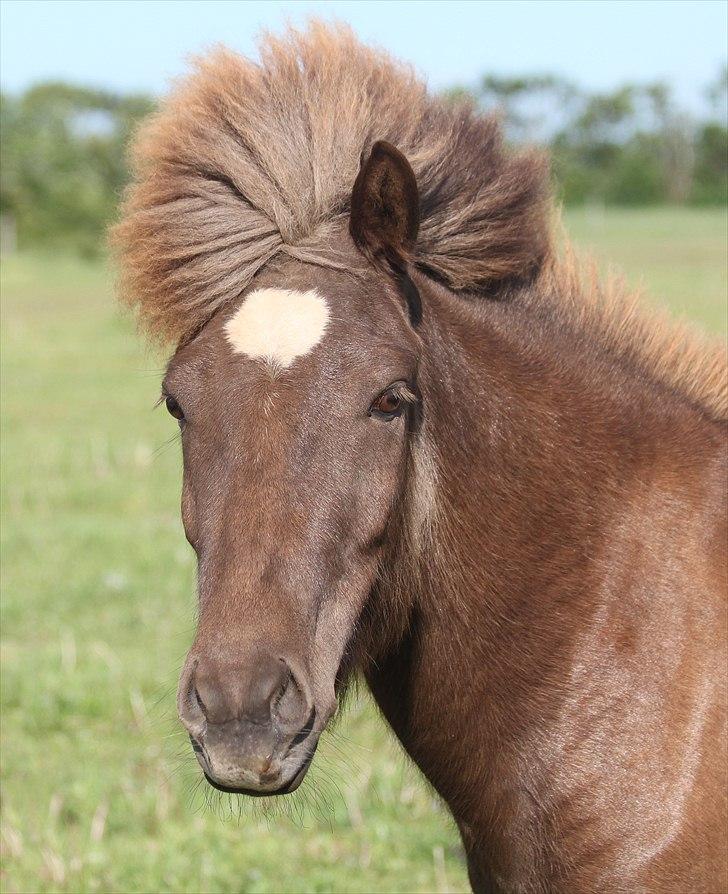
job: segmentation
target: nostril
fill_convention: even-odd
[[[209,735],[211,729],[232,722],[244,721],[264,727],[273,724],[281,733],[296,734],[311,717],[313,706],[308,677],[295,662],[269,652],[261,654],[250,654],[248,661],[222,662],[196,658],[188,663],[182,674],[178,694],[178,712],[183,725],[194,738],[201,739]]]
[[[279,726],[293,730],[298,730],[309,718],[312,712],[312,701],[305,677],[301,673],[297,674],[288,662],[285,662],[287,669],[287,677],[277,699],[271,705],[271,717]]]
[[[193,738],[199,737],[204,731],[206,720],[206,712],[194,682],[194,675],[197,663],[196,661],[190,663],[183,672],[178,691],[178,712],[180,719],[187,730]]]
[[[201,711],[204,716],[207,717],[208,711],[197,687],[192,683],[190,690],[190,700],[193,706]]]

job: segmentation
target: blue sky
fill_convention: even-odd
[[[311,14],[348,21],[364,39],[384,47],[413,63],[434,88],[475,82],[482,73],[515,74],[546,71],[562,74],[592,89],[608,89],[628,80],[667,80],[687,107],[698,108],[705,84],[714,81],[727,56],[728,4],[725,0],[527,0],[472,2],[381,2],[377,0],[314,2],[245,2],[200,0],[1,0],[0,79],[3,89],[16,91],[39,79],[58,78],[115,89],[163,92],[169,79],[185,70],[185,58],[219,41],[246,53],[254,52],[254,36],[261,27],[278,28],[287,20],[300,23]]]

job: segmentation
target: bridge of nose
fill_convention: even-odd
[[[222,662],[212,660],[200,661],[195,672],[193,682],[208,723],[214,725],[244,719],[257,724],[270,724],[272,710],[278,695],[284,688],[291,674],[284,660],[269,654],[253,654],[244,661]]]

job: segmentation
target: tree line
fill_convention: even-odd
[[[567,205],[590,203],[632,205],[667,203],[724,205],[728,200],[728,68],[706,91],[706,112],[697,119],[679,108],[670,89],[664,84],[628,85],[607,93],[592,93],[554,76],[501,77],[488,74],[474,89],[449,91],[452,97],[468,92],[483,109],[499,109],[508,140],[514,144],[538,142],[551,148],[556,192]],[[152,97],[141,95],[126,95],[61,83],[45,83],[33,86],[20,95],[0,95],[0,213],[5,239],[23,248],[35,246],[66,247],[91,255],[103,250],[105,230],[114,217],[128,175],[127,146],[134,128],[156,105]]]
[[[514,143],[535,142],[550,146],[556,188],[564,204],[596,203],[621,205],[676,204],[725,204],[728,199],[728,66],[705,90],[705,112],[698,120],[679,107],[670,88],[665,83],[629,84],[606,93],[588,92],[563,79],[552,76],[535,76],[518,78],[484,77],[474,94],[483,106],[500,108],[508,136]]]

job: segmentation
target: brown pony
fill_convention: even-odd
[[[726,365],[723,349],[640,313],[615,286],[601,286],[551,249],[548,171],[540,155],[506,153],[495,120],[429,95],[410,72],[357,42],[346,29],[317,26],[264,41],[258,64],[221,50],[203,59],[143,130],[136,144],[135,178],[116,237],[124,274],[124,293],[150,332],[177,347],[162,384],[167,407],[181,425],[184,462],[182,514],[199,569],[199,626],[179,684],[179,713],[208,782],[222,790],[261,795],[291,792],[300,782],[347,681],[359,669],[404,747],[449,806],[460,830],[476,892],[714,892],[726,890]]]

